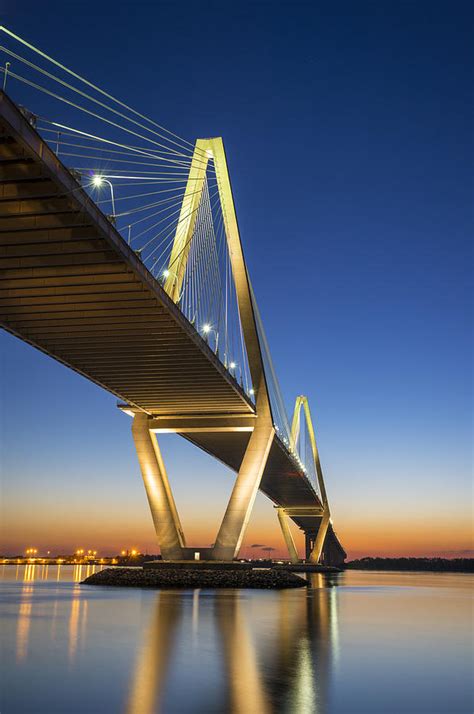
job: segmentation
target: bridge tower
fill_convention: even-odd
[[[200,555],[213,560],[232,560],[238,554],[254,503],[275,433],[249,280],[243,254],[223,142],[221,138],[197,139],[170,258],[170,271],[164,287],[170,298],[178,304],[185,273],[197,212],[202,195],[208,161],[212,158],[215,168],[240,316],[252,381],[256,388],[256,411],[251,428],[251,434],[214,546],[204,552],[200,549]],[[193,556],[197,549],[187,547],[157,441],[153,433],[153,420],[142,413],[135,413],[132,430],[142,473],[160,547],[165,559],[185,559]],[[228,415],[217,421],[214,413],[197,415],[186,426],[194,432],[209,433],[222,430],[240,432],[243,427],[241,417]],[[170,432],[179,433],[181,426],[178,415],[171,415],[178,421],[166,429]]]
[[[214,164],[239,311],[252,381],[256,388],[256,411],[251,429],[251,433],[214,546],[208,549],[198,549],[200,558],[215,560],[231,560],[238,555],[275,434],[272,410],[262,351],[261,337],[257,325],[257,309],[244,258],[223,142],[221,138],[197,139],[169,261],[170,269],[163,288],[175,303],[179,303],[199,207],[204,188],[208,161],[212,159]],[[160,548],[164,559],[188,559],[193,557],[197,549],[187,546],[157,440],[153,432],[160,430],[155,419],[135,410],[132,430],[142,474]],[[299,396],[296,401],[291,431],[292,448],[296,448],[300,430],[300,413],[303,408],[310,435],[312,451],[322,502],[303,509],[279,507],[277,511],[280,524],[292,562],[298,562],[298,555],[288,522],[288,518],[304,515],[305,523],[311,523],[305,529],[306,559],[316,564],[321,558],[330,520],[330,512],[307,397]],[[216,421],[215,413],[197,415],[187,421],[186,429],[205,434],[224,429],[237,432],[245,428],[239,415],[223,417]],[[166,431],[178,433],[184,429],[178,413],[168,419]]]

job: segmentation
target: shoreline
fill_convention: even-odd
[[[406,557],[394,558],[372,557],[369,556],[364,558],[350,561],[344,565],[344,570],[375,571],[419,572],[458,573],[470,573],[474,572],[474,558],[457,558],[453,559],[439,558],[415,558]]]

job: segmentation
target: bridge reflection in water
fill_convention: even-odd
[[[332,578],[313,576],[311,588],[295,591],[161,591],[89,587],[73,581],[81,575],[70,566],[50,567],[19,565],[0,568],[3,581],[0,615],[2,633],[4,696],[2,711],[48,713],[112,712],[116,714],[217,714],[310,712],[340,714],[354,711],[397,714],[403,711],[470,711],[471,613],[470,582],[467,574],[366,573],[348,570]]]
[[[17,667],[35,661],[40,641],[42,650],[49,646],[61,653],[62,675],[69,690],[78,671],[88,671],[90,656],[96,646],[103,646],[101,633],[119,632],[128,626],[129,634],[120,634],[112,647],[125,644],[123,665],[115,692],[119,710],[131,714],[194,712],[244,714],[271,714],[284,711],[321,713],[327,711],[332,676],[338,660],[338,583],[344,575],[307,574],[311,587],[306,590],[263,591],[211,590],[143,592],[116,590],[105,598],[100,589],[85,588],[80,582],[102,566],[78,565],[72,567],[27,565],[17,568],[14,578],[20,583],[14,657]],[[87,677],[91,687],[94,674]],[[64,588],[64,577],[70,582]],[[106,609],[112,618],[107,620]]]
[[[193,699],[193,711],[220,712],[225,711],[234,714],[269,714],[279,711],[297,711],[326,712],[332,668],[337,664],[338,644],[337,603],[337,588],[320,574],[309,575],[312,588],[305,593],[290,591],[275,592],[273,597],[250,597],[242,591],[190,592],[163,591],[156,594],[151,617],[145,627],[129,686],[126,714],[150,714],[180,710],[181,704],[176,698],[175,676],[180,678],[184,709]],[[206,687],[199,686],[192,672],[183,664],[203,655],[203,649],[208,654],[211,649],[218,665],[213,674],[216,678],[216,687],[209,686],[210,673],[206,671]],[[199,629],[200,611],[208,618],[211,609],[214,634]],[[190,627],[194,637],[188,636]],[[197,662],[197,671],[203,664]]]

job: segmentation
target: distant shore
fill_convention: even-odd
[[[408,558],[410,557],[399,558],[365,557],[365,558],[350,561],[343,566],[347,569],[366,570],[408,571],[454,572],[474,572],[474,558],[460,558],[456,559],[434,558]]]

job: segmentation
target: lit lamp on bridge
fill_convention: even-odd
[[[234,361],[230,361],[227,366],[228,370],[233,377],[237,380],[237,370],[238,366],[236,362]],[[243,378],[242,371],[240,368],[240,382],[241,388],[243,385]]]
[[[204,339],[208,345],[209,343],[208,335],[213,332],[215,336],[215,344],[214,353],[217,354],[218,350],[218,338],[219,336],[217,331],[213,329],[209,323],[205,323],[202,328],[202,331],[204,335]]]
[[[162,281],[164,285],[168,283],[168,282],[172,282],[172,279],[168,280],[171,275],[174,279],[176,276],[176,274],[168,268],[164,268],[162,271],[161,275]]]
[[[115,220],[115,203],[113,185],[109,180],[98,174],[97,174],[92,177],[92,183],[93,187],[99,189],[105,182],[110,187],[111,195],[112,212],[112,216]]]
[[[161,281],[166,291],[170,294],[170,291],[174,282],[177,278],[176,272],[168,268],[164,268],[161,273]],[[183,292],[179,298],[176,304],[179,306],[183,296]]]

